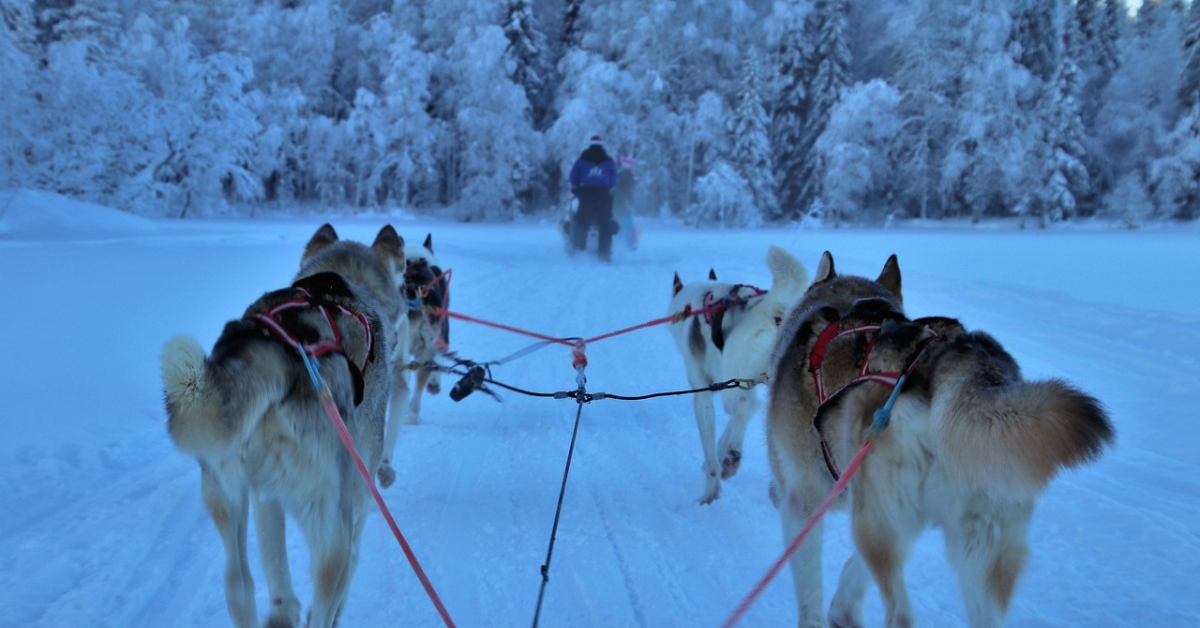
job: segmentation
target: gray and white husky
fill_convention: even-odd
[[[346,598],[367,513],[368,488],[336,432],[299,353],[302,349],[317,360],[319,371],[367,468],[373,473],[380,459],[391,376],[387,358],[395,340],[392,321],[403,313],[392,270],[398,259],[403,264],[403,242],[390,225],[381,230],[372,246],[343,240],[326,224],[315,233],[303,253],[300,270],[291,286],[264,294],[238,319],[228,322],[209,355],[189,336],[177,336],[166,343],[161,362],[170,436],[179,449],[200,462],[202,497],[221,537],[226,553],[225,588],[228,609],[234,625],[244,628],[260,625],[246,550],[248,520],[252,503],[262,562],[272,601],[266,626],[291,627],[300,625],[301,605],[294,591],[286,554],[285,513],[296,518],[310,548],[313,595],[308,626],[326,628],[333,625]]]
[[[1059,470],[1092,461],[1113,438],[1113,430],[1099,401],[1060,379],[1025,381],[1016,362],[990,334],[967,330],[955,319],[936,317],[910,320],[903,314],[900,267],[893,254],[876,280],[836,273],[832,255],[824,253],[813,283],[787,317],[773,355],[767,414],[769,455],[774,479],[772,494],[780,513],[786,543],[795,537],[830,491],[837,477],[869,438],[875,445],[834,507],[850,510],[856,552],[845,564],[826,620],[823,611],[820,522],[790,560],[801,627],[861,627],[863,598],[871,580],[879,587],[889,628],[907,628],[916,622],[904,581],[903,567],[910,546],[927,526],[943,529],[947,556],[958,577],[971,628],[1001,627],[1028,550],[1026,538],[1035,499]],[[886,428],[873,429],[875,411],[886,404],[901,373],[906,374]]]
[[[755,379],[765,374],[778,327],[787,309],[799,296],[808,283],[808,272],[799,261],[779,247],[771,246],[766,259],[774,280],[768,292],[748,285],[720,282],[710,270],[709,279],[684,285],[677,274],[674,278],[670,312],[713,310],[706,314],[689,317],[670,325],[670,332],[684,360],[689,385],[696,389],[732,379]],[[733,388],[719,393],[725,412],[731,417],[718,444],[715,440],[715,411],[712,391],[693,395],[694,409],[704,456],[703,470],[707,487],[698,502],[706,504],[720,497],[721,479],[727,479],[737,472],[742,457],[743,439],[749,417],[761,406],[755,389]]]

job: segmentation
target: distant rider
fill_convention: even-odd
[[[569,177],[572,192],[579,200],[578,211],[571,229],[571,242],[576,251],[587,247],[587,236],[590,225],[595,224],[599,231],[598,254],[601,260],[607,262],[611,260],[612,239],[614,232],[612,188],[616,185],[617,167],[602,145],[598,134],[590,138],[590,146],[583,151],[571,170]]]

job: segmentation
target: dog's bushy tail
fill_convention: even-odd
[[[799,297],[808,286],[810,280],[808,271],[800,261],[782,248],[773,245],[768,248],[767,262],[773,277],[772,291],[784,297],[782,300],[789,302]]]
[[[1106,445],[1112,442],[1114,433],[1106,411],[1098,400],[1060,379],[1031,382],[1016,380],[1000,386],[979,385],[982,373],[975,373],[973,383],[948,387],[959,391],[936,391],[933,409],[941,414],[940,436],[945,459],[956,479],[972,487],[981,488],[999,497],[1024,499],[1036,496],[1061,469],[1078,466],[1097,459]]]
[[[269,405],[281,399],[286,392],[286,366],[276,351],[268,350],[240,356],[231,356],[218,365],[207,357],[204,350],[194,338],[179,334],[164,345],[161,360],[161,369],[168,420],[168,430],[178,449],[199,458],[209,458],[222,455],[237,442],[243,439]]]

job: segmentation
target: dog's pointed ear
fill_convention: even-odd
[[[679,277],[677,271],[674,275],[673,284],[673,296],[678,294],[683,288],[683,284]]]
[[[430,232],[424,241],[423,246],[431,253],[433,253],[432,236]]]
[[[708,276],[709,280],[715,281],[717,280],[717,276],[715,272],[715,270],[710,268],[710,271]]]
[[[815,277],[813,281],[814,284],[830,280],[837,277],[833,257],[829,251],[825,251],[822,256],[818,265]]]
[[[899,302],[903,303],[902,290],[901,274],[897,256],[893,253],[888,259],[876,281],[882,286],[890,292],[894,294]]]
[[[314,234],[305,247],[301,260],[302,263],[331,244],[338,241],[339,237],[335,230],[329,223],[324,223]]]
[[[392,269],[402,268],[404,263],[404,240],[389,223],[381,229],[371,247]]]

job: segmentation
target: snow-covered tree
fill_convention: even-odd
[[[800,152],[802,162],[800,172],[802,184],[800,200],[804,207],[820,196],[826,169],[831,166],[824,160],[825,155],[815,148],[828,123],[832,111],[850,83],[850,61],[846,32],[847,5],[845,0],[816,0],[812,11],[808,16],[805,27],[806,36],[811,42],[805,75],[808,81],[806,92],[808,96]],[[836,225],[843,213],[854,209],[846,206],[828,207]]]
[[[1043,223],[1064,221],[1081,212],[1081,206],[1091,200],[1091,183],[1085,163],[1084,129],[1078,99],[1081,92],[1081,77],[1075,61],[1080,38],[1076,23],[1068,20],[1064,25],[1064,50],[1056,73],[1046,90],[1042,105],[1042,118],[1044,125],[1042,143],[1038,148],[1042,158],[1034,162],[1040,169],[1040,181],[1035,177],[1036,184],[1032,189],[1035,198],[1033,210]]]
[[[1164,156],[1154,161],[1150,166],[1148,188],[1158,216],[1170,219],[1193,220],[1200,217],[1200,103],[1195,103],[1188,114],[1181,119],[1175,130],[1168,138]]]
[[[889,159],[889,151],[901,126],[897,111],[901,98],[899,93],[884,81],[878,79],[848,88],[832,111],[825,130],[815,147],[826,167],[822,173],[820,204],[825,210],[824,216],[837,221],[844,217],[856,216],[861,219],[888,216],[893,210],[887,201],[892,175]]]
[[[1050,81],[1056,73],[1060,51],[1058,31],[1056,24],[1058,16],[1057,9],[1060,5],[1056,2],[1044,0],[1019,0],[1014,7],[1015,13],[1012,40],[1015,58],[1036,77],[1043,81]]]
[[[1101,107],[1095,118],[1093,151],[1105,157],[1093,174],[1096,183],[1102,191],[1110,191],[1118,179],[1131,170],[1137,170],[1145,181],[1149,164],[1162,155],[1165,139],[1176,125],[1179,114],[1177,97],[1183,64],[1182,53],[1182,18],[1169,9],[1144,2],[1138,16],[1138,25],[1125,48],[1125,59],[1102,94]]]
[[[796,219],[804,212],[802,171],[804,162],[805,125],[809,97],[807,92],[806,63],[807,56],[804,26],[805,7],[793,0],[776,8],[782,12],[775,18],[783,23],[783,31],[776,54],[778,71],[776,98],[772,108],[773,112],[771,134],[779,207],[778,214],[768,215],[769,220]]]
[[[1104,213],[1120,220],[1126,228],[1138,228],[1153,218],[1154,206],[1139,172],[1126,172],[1118,179],[1111,193],[1104,201]]]
[[[0,0],[0,67],[5,68],[0,74],[0,117],[6,122],[0,126],[0,187],[16,187],[31,178],[31,167],[28,158],[34,138],[30,135],[34,114],[39,111],[34,98],[32,87],[37,78],[35,61],[32,54],[37,44],[32,11],[28,3],[16,0]]]
[[[1179,89],[1179,99],[1182,110],[1187,111],[1200,100],[1200,2],[1193,1],[1190,6],[1184,33],[1183,46],[1183,58],[1184,64]]]
[[[530,184],[532,174],[539,168],[544,149],[540,136],[534,132],[528,114],[528,103],[523,89],[509,78],[505,71],[504,56],[507,45],[503,30],[497,25],[482,23],[460,31],[445,55],[441,71],[444,82],[439,106],[452,140],[442,146],[443,174],[447,199],[456,209],[457,215],[463,220],[509,220],[526,210],[518,203],[518,197]]]
[[[775,191],[768,127],[769,122],[761,103],[758,58],[752,49],[746,56],[737,108],[734,113],[733,146],[730,159],[735,169],[742,177],[753,198],[753,203],[760,213],[760,217],[778,215],[778,203]]]
[[[142,85],[154,96],[152,108],[143,108],[138,124],[144,126],[136,152],[125,158],[134,168],[116,193],[122,204],[155,207],[167,215],[184,216],[225,210],[227,201],[249,201],[261,197],[261,180],[248,170],[256,141],[262,129],[251,108],[257,94],[246,89],[254,71],[248,58],[221,52],[202,58],[188,38],[188,20],[181,18],[163,32],[142,18],[133,26],[122,54]]]
[[[506,64],[509,69],[508,76],[524,89],[530,108],[531,119],[535,129],[541,130],[553,96],[546,38],[536,18],[531,0],[508,0],[503,26],[508,45],[506,52]]]
[[[579,49],[581,45],[583,27],[581,13],[583,0],[566,0],[563,14],[561,43],[564,51]]]
[[[723,227],[753,227],[762,224],[762,215],[755,203],[754,195],[747,182],[732,165],[721,159],[704,175],[698,179],[694,190],[695,200],[684,216],[685,223],[695,225],[713,225]]]

